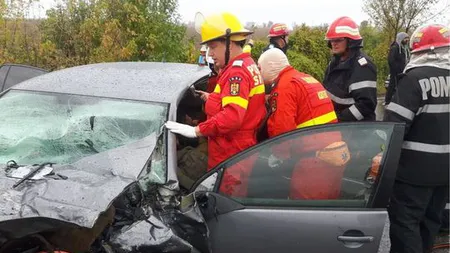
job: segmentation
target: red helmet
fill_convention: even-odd
[[[411,37],[410,42],[410,46],[413,53],[440,47],[450,46],[450,32],[447,26],[436,24],[426,25],[420,27],[416,29]]]
[[[272,37],[276,37],[285,36],[289,35],[289,30],[286,24],[282,23],[276,23],[271,26],[268,37],[270,38]]]
[[[326,39],[329,40],[339,38],[348,38],[354,40],[361,40],[362,38],[360,35],[359,30],[357,25],[351,18],[347,17],[344,16],[337,19],[330,25],[326,34]]]

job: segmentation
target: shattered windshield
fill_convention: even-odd
[[[33,164],[47,162],[66,164],[74,162],[81,158],[122,146],[143,138],[155,132],[158,133],[165,121],[167,113],[167,105],[162,103],[156,103],[84,96],[64,94],[12,90],[0,97],[0,116],[2,120],[0,126],[0,164],[4,164],[11,159],[20,164]]]

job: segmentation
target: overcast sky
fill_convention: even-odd
[[[228,11],[238,16],[244,22],[254,22],[261,23],[270,21],[287,23],[290,25],[295,22],[298,24],[305,23],[309,25],[317,25],[325,23],[331,23],[335,18],[345,15],[352,17],[358,23],[369,18],[362,10],[362,0],[341,0],[337,1],[329,0],[277,0],[263,1],[229,0],[223,1],[201,0],[179,0],[179,11],[184,21],[193,20],[195,15],[198,10],[206,15],[213,13],[224,11]],[[217,2],[217,4],[212,3]]]
[[[291,26],[294,22],[298,24],[305,23],[308,25],[317,25],[331,22],[338,17],[346,15],[354,19],[358,24],[369,17],[362,11],[363,0],[179,0],[179,12],[184,22],[194,21],[195,12],[201,12],[205,15],[219,12],[228,11],[238,16],[242,22],[254,22],[261,23],[270,21],[277,22],[284,22]],[[40,0],[42,7],[40,12],[45,14],[44,10],[54,6],[57,0]],[[449,5],[450,0],[439,0],[433,11],[436,12],[444,7]],[[432,21],[443,22],[450,25],[448,10],[446,15],[441,15]]]

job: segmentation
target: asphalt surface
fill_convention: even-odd
[[[378,252],[379,253],[389,253],[390,248],[389,231],[389,222],[387,219],[385,226],[382,238]],[[450,237],[447,235],[441,235],[436,238],[435,243],[435,244],[442,243],[450,242]],[[438,249],[431,252],[434,253],[449,253],[450,251],[449,249]]]
[[[378,101],[376,111],[375,110],[376,116],[376,120],[378,121],[382,121],[384,114],[384,108],[383,104],[384,100],[384,97],[378,97]]]
[[[383,234],[382,239],[380,243],[380,247],[378,251],[378,253],[389,253],[390,248],[389,231],[389,220],[387,220],[385,225]],[[377,120],[381,121],[383,119],[384,111],[384,106],[381,104],[384,102],[384,98],[385,97],[381,98],[382,97],[378,98],[378,104],[376,110],[376,116]],[[435,244],[449,242],[450,240],[449,236],[448,235],[444,236],[441,235],[436,238],[436,240]],[[433,253],[450,253],[450,249],[440,249],[438,250],[434,250]]]

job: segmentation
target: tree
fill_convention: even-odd
[[[431,9],[439,0],[365,0],[363,9],[377,25],[383,29],[389,35],[389,39],[392,40],[398,32],[402,31],[409,32],[421,24],[431,19],[430,16],[435,16],[430,14]],[[444,12],[446,8],[444,8],[440,13]]]
[[[25,62],[36,63],[37,57],[37,48],[40,40],[39,33],[37,26],[37,21],[29,20],[27,18],[31,6],[37,0],[8,0],[10,1],[0,0],[0,64],[4,62]]]
[[[47,12],[48,18],[43,21],[41,26],[44,36],[43,42],[47,48],[56,49],[51,51],[61,55],[59,67],[66,67],[76,65],[107,61],[155,61],[188,62],[192,51],[190,43],[186,37],[186,27],[179,22],[180,18],[177,12],[177,0],[63,0],[59,5]]]
[[[385,93],[384,82],[388,74],[389,74],[389,70],[387,62],[387,58],[389,49],[390,41],[386,33],[379,28],[372,26],[367,22],[363,21],[360,27],[360,33],[364,40],[364,46],[363,50],[373,61],[377,67],[377,85],[379,93]]]
[[[330,51],[325,40],[324,39],[327,28],[322,26],[316,27],[309,27],[305,24],[296,27],[289,37],[289,44],[290,48],[288,52],[288,56],[291,63],[297,70],[310,74],[319,80],[323,80],[325,70],[330,59]]]

